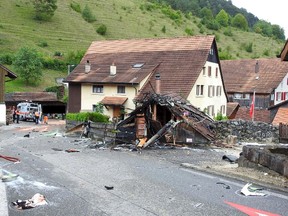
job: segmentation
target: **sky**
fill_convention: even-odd
[[[271,23],[272,24],[276,24],[283,28],[285,32],[286,40],[288,37],[288,32],[287,11],[286,4],[287,0],[232,0],[233,5],[237,6],[239,8],[244,8],[249,12],[253,14],[260,19]]]

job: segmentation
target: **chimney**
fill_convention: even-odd
[[[90,65],[89,60],[87,60],[87,62],[85,64],[85,73],[89,73],[91,69],[91,63]]]
[[[110,74],[111,76],[115,76],[116,74],[116,66],[114,65],[114,61],[110,67]]]
[[[156,94],[160,94],[161,90],[161,84],[160,73],[156,73],[155,78],[156,87],[155,92]]]

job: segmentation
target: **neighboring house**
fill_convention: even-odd
[[[231,60],[225,60],[221,61],[221,65],[224,79],[225,86],[227,93],[229,102],[238,102],[241,107],[249,108],[252,101],[254,90],[255,92],[255,113],[259,110],[264,110],[287,99],[288,95],[288,62],[284,62],[278,58],[273,59],[253,59]],[[262,119],[254,119],[260,121]]]
[[[288,124],[288,101],[287,92],[283,93],[285,94],[280,94],[280,92],[278,96],[279,98],[282,97],[286,99],[286,100],[268,108],[268,109],[270,112],[270,121],[275,125],[279,125],[280,123],[284,124]],[[288,63],[288,40],[286,40],[286,42],[279,56],[280,59],[281,57],[281,61]],[[287,81],[286,81],[288,84],[288,78],[286,74],[286,77],[285,77]],[[284,81],[283,83],[285,83]]]
[[[223,83],[223,78],[218,56],[218,52],[214,36],[195,36],[193,37],[165,38],[166,39],[137,39],[129,40],[97,41],[93,42],[87,51],[80,63],[67,77],[65,81],[69,84],[69,91],[68,112],[75,112],[92,111],[96,110],[99,104],[104,104],[104,113],[112,117],[118,117],[124,114],[128,114],[136,108],[136,100],[141,103],[141,99],[148,93],[154,93],[163,94],[173,92],[180,95],[202,111],[206,111],[213,118],[218,112],[225,116],[227,99],[226,92]],[[161,80],[161,87],[156,87],[157,80]]]
[[[15,74],[7,68],[1,64],[0,65],[0,124],[6,124],[6,107],[4,95],[5,95],[5,82],[10,81],[17,78],[17,75]]]

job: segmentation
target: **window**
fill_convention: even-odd
[[[117,93],[120,94],[125,94],[125,86],[117,86]]]
[[[93,93],[103,93],[103,85],[93,85],[93,91],[92,89]]]
[[[213,97],[215,94],[215,86],[209,85],[208,90],[208,97]]]
[[[206,74],[206,67],[203,67],[203,76],[207,75]]]
[[[281,92],[277,92],[276,95],[276,101],[281,101],[281,94],[282,96]]]
[[[250,94],[246,93],[243,94],[239,93],[234,93],[234,99],[249,100],[250,98]]]
[[[209,53],[211,54],[209,55],[214,55],[214,50],[215,49],[211,48]]]
[[[196,88],[196,96],[203,96],[204,89],[204,85],[197,85]]]
[[[215,76],[217,79],[218,75],[218,68],[216,68],[215,72]]]
[[[225,109],[225,105],[222,105],[220,108],[220,110],[221,114],[227,115],[226,114]]]
[[[217,86],[216,95],[217,96],[221,96],[221,86]]]
[[[131,66],[134,68],[142,68],[144,64],[145,63],[137,63]]]
[[[282,92],[281,97],[282,102],[283,101],[287,99],[287,94],[288,92]]]
[[[214,113],[214,106],[212,105],[207,107],[208,115],[212,116],[216,115]]]
[[[208,68],[208,76],[211,77],[212,73],[212,69],[210,65]]]

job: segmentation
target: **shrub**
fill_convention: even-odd
[[[223,35],[229,36],[233,36],[232,30],[230,28],[226,28],[228,29],[225,29],[223,33],[225,34]]]
[[[43,47],[48,47],[48,43],[45,41],[41,41],[38,45],[38,46]]]
[[[105,35],[107,30],[107,29],[106,25],[102,24],[97,28],[96,32],[101,35]]]
[[[161,30],[163,33],[166,33],[166,26],[164,25]]]
[[[61,98],[61,88],[58,86],[54,86],[50,87],[47,87],[45,90],[45,92],[52,92],[56,93],[58,99]]]
[[[246,51],[247,52],[252,53],[253,51],[253,43],[251,42],[248,44],[244,44],[244,48]]]
[[[4,54],[0,56],[0,63],[3,64],[12,65],[14,57],[14,55],[12,54]]]
[[[87,4],[82,12],[82,16],[84,19],[85,20],[90,23],[90,22],[94,22],[96,19],[94,15],[92,14],[91,10],[88,6]]]
[[[187,28],[186,27],[185,32],[187,35],[192,36],[193,34],[193,29]]]
[[[217,113],[217,114],[214,118],[214,120],[218,121],[227,120],[228,120],[228,117],[227,116],[223,116],[221,113]]]
[[[42,64],[44,68],[55,70],[62,71],[66,70],[66,63],[62,60],[61,59],[46,57],[48,58],[42,58]]]
[[[109,117],[100,113],[94,112],[83,112],[81,113],[67,113],[66,118],[67,120],[82,121],[82,122],[90,120],[90,121],[97,122],[105,122],[103,123],[109,122]]]
[[[70,4],[70,7],[76,12],[81,13],[81,7],[79,3],[73,2]]]
[[[60,57],[64,55],[59,51],[55,51],[54,56],[59,56]]]

